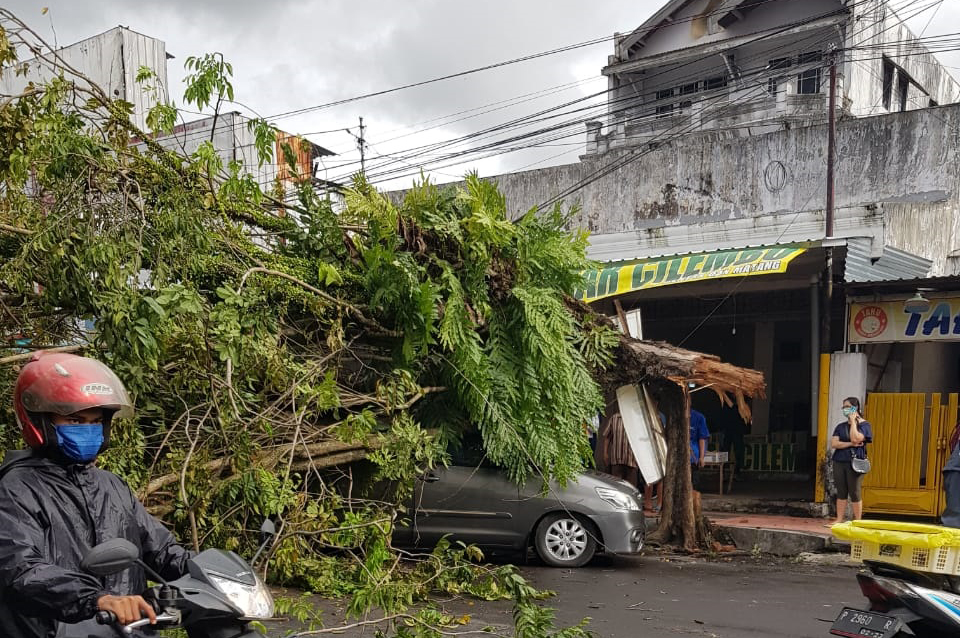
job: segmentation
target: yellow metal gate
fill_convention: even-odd
[[[865,477],[863,497],[864,511],[870,513],[903,514],[934,517],[940,515],[944,506],[941,469],[947,457],[947,442],[958,415],[958,394],[950,394],[944,404],[940,394],[906,393],[896,394],[876,393],[868,396],[864,414],[873,427],[874,441],[868,448],[872,467],[871,472]]]

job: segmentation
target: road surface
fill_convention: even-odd
[[[816,566],[787,560],[764,558],[741,558],[729,561],[692,561],[687,559],[644,557],[640,558],[619,558],[578,570],[555,570],[544,567],[526,568],[523,573],[539,587],[559,592],[554,602],[560,620],[570,623],[584,616],[592,617],[591,628],[604,638],[701,636],[721,638],[828,637],[829,624],[844,605],[859,606],[864,602],[855,579],[856,570],[849,567]]]
[[[827,638],[829,625],[844,605],[861,606],[864,601],[855,580],[856,570],[848,566],[813,565],[786,559],[744,557],[710,560],[675,557],[645,556],[635,557],[599,558],[587,567],[574,570],[555,569],[534,564],[520,568],[523,574],[540,588],[555,591],[558,595],[545,603],[555,608],[561,625],[575,624],[588,615],[592,619],[589,626],[600,638],[675,638],[679,637],[736,638]],[[469,615],[472,619],[469,625],[451,631],[495,629],[494,635],[511,635],[511,610],[508,603],[454,600],[441,603],[442,608],[453,616]],[[325,601],[323,619],[327,627],[356,621],[343,619],[343,604]],[[271,636],[283,636],[298,629],[293,623],[268,624]],[[374,636],[373,627],[369,626],[334,634],[347,637]]]

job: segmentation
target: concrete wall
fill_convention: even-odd
[[[826,126],[815,126],[752,136],[748,130],[687,135],[643,154],[610,153],[573,164],[493,177],[505,195],[512,214],[520,214],[582,184],[565,202],[581,206],[573,222],[597,234],[631,233],[650,242],[670,228],[759,218],[779,214],[785,226],[798,212],[811,211],[820,216],[825,202]],[[954,274],[954,260],[947,257],[960,247],[960,134],[960,105],[842,121],[838,126],[838,159],[836,181],[837,208],[866,206],[883,219],[886,244],[934,260],[934,274]]]
[[[960,391],[960,344],[954,343],[931,342],[913,343],[912,374],[912,383],[911,392],[932,392],[951,393]]]

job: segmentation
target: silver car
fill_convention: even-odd
[[[546,564],[557,567],[580,567],[589,562],[597,552],[631,554],[639,552],[643,545],[645,529],[641,495],[632,486],[611,476],[591,471],[584,472],[564,489],[552,481],[548,493],[542,494],[541,479],[531,479],[521,487],[507,478],[502,471],[477,459],[464,459],[462,455],[454,455],[453,465],[426,473],[415,485],[412,511],[406,526],[398,527],[394,535],[394,544],[403,547],[432,547],[444,536],[494,552],[526,552],[531,545]]]

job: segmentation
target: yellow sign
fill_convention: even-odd
[[[874,302],[854,303],[850,304],[848,339],[850,343],[940,341],[960,341],[960,298],[930,298],[928,310],[921,312],[912,312],[906,308],[903,300],[887,300]]]
[[[586,288],[576,293],[577,298],[589,302],[634,291],[669,285],[725,278],[784,273],[792,260],[806,251],[805,247],[798,245],[785,245],[777,247],[724,251],[614,264],[604,268],[586,273]]]

